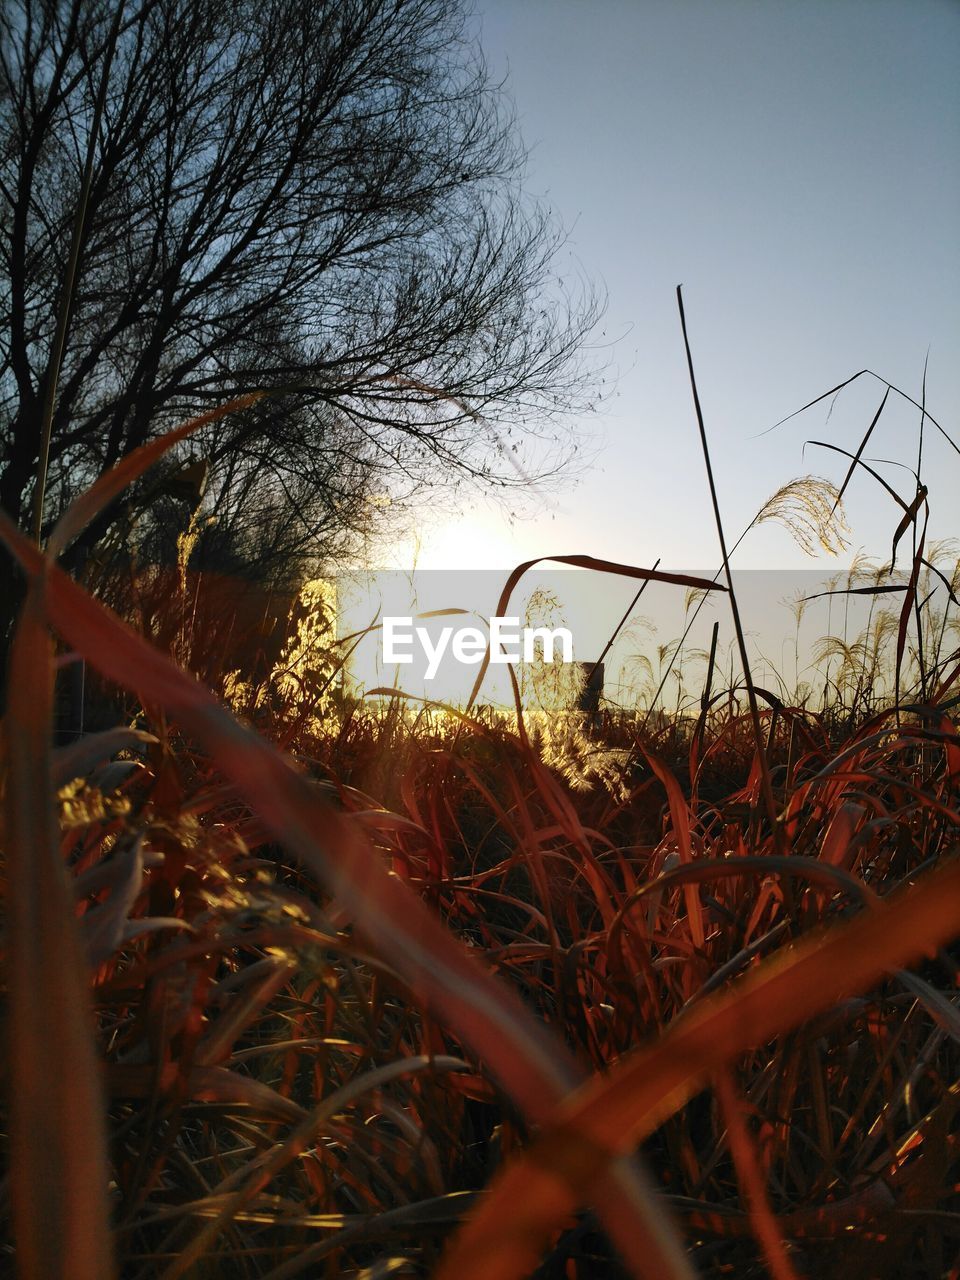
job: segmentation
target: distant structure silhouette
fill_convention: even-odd
[[[576,709],[590,716],[596,716],[599,712],[599,707],[604,685],[604,664],[600,662],[578,662],[577,664],[581,678],[578,682],[578,690]]]

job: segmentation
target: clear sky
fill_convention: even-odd
[[[559,493],[543,495],[518,521],[480,500],[458,520],[432,523],[424,512],[420,558],[422,567],[501,566],[543,553],[582,553],[645,564],[714,568],[717,546],[687,379],[674,290],[682,282],[700,391],[730,541],[778,486],[805,471],[842,479],[846,460],[802,445],[812,437],[855,449],[881,398],[881,385],[865,379],[841,397],[828,423],[825,404],[761,439],[757,433],[865,366],[918,397],[928,347],[927,407],[960,441],[960,4],[953,0],[478,0],[477,26],[492,72],[506,77],[530,158],[526,188],[550,207],[570,236],[559,267],[597,281],[610,299],[598,341],[609,343],[608,398],[583,425],[593,443],[594,463]],[[848,509],[854,544],[879,557],[888,553],[898,510],[866,476],[853,484]],[[957,504],[960,458],[930,430],[925,454],[935,536],[960,535]],[[784,531],[766,524],[745,542],[737,562],[743,567],[798,567],[810,564]],[[891,403],[866,455],[914,462],[917,411]],[[887,466],[886,477],[906,493],[913,483],[906,473]]]

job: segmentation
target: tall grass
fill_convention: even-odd
[[[835,695],[821,708],[749,686],[750,706],[721,684],[711,651],[707,684],[690,719],[612,719],[563,740],[530,734],[522,716],[419,708],[401,699],[364,707],[330,696],[336,662],[304,623],[265,687],[211,690],[62,573],[56,557],[105,504],[202,419],[133,455],[73,504],[42,551],[4,520],[0,532],[30,584],[14,647],[3,759],[5,1118],[10,1256],[20,1276],[332,1276],[545,1277],[757,1275],[950,1276],[960,1260],[956,1195],[960,1066],[955,939],[960,933],[960,743],[953,717],[960,660],[950,638],[956,581],[924,547],[925,493],[899,499],[912,558],[891,619],[878,606],[868,637],[822,653]],[[54,750],[51,700],[58,650],[83,659],[138,708],[138,729],[121,725]],[[183,657],[195,651],[185,622],[171,630],[167,647]],[[888,699],[878,679],[885,636],[894,666]],[[923,579],[950,589],[935,613]],[[658,572],[589,562],[643,579]]]

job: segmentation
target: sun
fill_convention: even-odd
[[[400,567],[434,571],[502,571],[505,577],[518,563],[527,558],[503,513],[483,508],[476,508],[424,526],[416,540],[410,539],[398,544],[392,557]]]

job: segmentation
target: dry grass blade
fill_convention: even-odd
[[[911,615],[917,600],[917,591],[926,535],[926,524],[925,522],[911,568],[911,572],[904,597],[898,622],[895,665],[895,699],[899,707],[903,658],[906,648],[908,627]]]
[[[846,457],[853,459],[853,466],[860,465],[872,478],[876,480],[904,511],[908,511],[908,505],[892,487],[879,473],[861,458],[857,458],[847,450],[828,442],[817,440],[809,440],[810,444],[836,452]]]
[[[836,502],[839,503],[844,495],[855,470],[862,456],[864,450],[885,408],[890,392],[891,387],[887,386],[879,406],[852,459],[839,490]]]
[[[679,314],[693,401],[715,520],[723,567],[727,582],[731,611],[752,720],[756,755],[760,769],[761,794],[778,853],[785,852],[781,829],[777,821],[777,811],[757,699],[757,691],[752,677],[745,636],[730,567],[730,561],[705,425],[696,379],[683,302],[682,286],[678,285],[676,291]]]
[[[8,708],[5,721],[8,761],[6,808],[7,984],[9,992],[9,1025],[7,1032],[11,1189],[17,1270],[22,1277],[75,1277],[79,1280],[104,1280],[112,1274],[103,1109],[87,983],[87,968],[74,917],[73,901],[61,856],[53,806],[50,724],[53,669],[52,652],[41,605],[42,580],[33,582],[16,632],[11,659]]]
[[[954,589],[954,585],[936,565],[926,558],[922,558],[921,562],[923,566],[931,572],[941,583],[945,587],[947,595],[951,603],[956,607],[960,608],[960,600],[956,595]]]
[[[811,400],[796,410],[787,415],[762,432],[758,433],[758,437],[768,434],[823,401],[838,394],[843,389],[865,375],[876,376],[868,369],[863,369]]]
[[[829,398],[833,397],[862,377],[872,377],[882,384],[888,391],[892,391],[908,403],[921,410],[925,419],[933,425],[954,451],[960,454],[960,447],[945,430],[937,420],[933,418],[923,405],[901,389],[872,370],[864,368],[778,421],[764,431],[758,433],[758,437],[768,434],[809,409]]]
[[[74,779],[85,775],[96,766],[120,751],[140,748],[158,741],[154,735],[138,730],[121,726],[96,733],[90,733],[70,744],[56,749],[53,753],[53,785],[57,790]]]
[[[764,1176],[757,1159],[756,1152],[745,1123],[742,1100],[737,1093],[729,1071],[719,1073],[713,1084],[726,1121],[729,1145],[737,1170],[739,1179],[744,1187],[755,1234],[763,1248],[772,1280],[798,1280],[796,1272],[791,1263],[769,1204]]]
[[[584,555],[555,555],[540,557],[521,563],[512,570],[501,592],[496,611],[498,616],[507,616],[509,611],[509,601],[516,586],[527,571],[539,564],[549,562],[637,579],[644,582],[655,581],[692,588],[705,592],[714,591],[726,592],[727,588],[715,581],[695,576],[651,569],[647,569]],[[478,696],[489,664],[489,650],[480,665],[478,674],[467,706],[473,706]]]
[[[818,599],[844,595],[865,596],[900,593],[906,590],[906,584],[888,584],[865,587],[853,587],[841,588],[815,593],[801,598],[803,603],[811,602]]]
[[[567,565],[646,581],[654,581],[683,586],[705,592],[714,591],[726,592],[727,588],[718,582],[698,576],[644,568],[584,555],[557,555],[540,557],[520,564],[511,573],[501,593],[497,608],[498,614],[504,614],[507,610],[512,592],[524,574],[531,568],[541,563],[548,562]]]
[[[454,1240],[436,1280],[519,1280],[535,1267],[552,1231],[591,1196],[596,1178],[608,1160],[633,1148],[702,1088],[717,1065],[796,1026],[845,997],[866,990],[881,977],[932,952],[960,932],[960,862],[955,859],[914,886],[902,890],[847,923],[816,931],[791,949],[770,958],[726,990],[706,998],[676,1022],[651,1047],[634,1053],[605,1077],[592,1082],[564,1104],[554,1125],[505,1171],[484,1203]]]
[[[909,527],[916,526],[917,518],[920,509],[927,499],[928,490],[925,485],[920,485],[916,495],[901,520],[893,536],[890,566],[888,572],[892,573],[895,567],[897,546]]]
[[[651,768],[666,789],[673,832],[677,844],[681,865],[692,866],[693,858],[689,811],[678,782],[669,769],[653,752],[648,750],[644,754]],[[698,948],[702,948],[705,936],[702,906],[696,885],[687,883],[683,887],[693,942]]]

